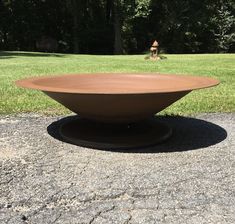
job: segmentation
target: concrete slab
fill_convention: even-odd
[[[226,114],[217,113],[199,115],[195,118],[173,117],[162,117],[161,119],[171,124],[174,129],[174,134],[168,142],[149,148],[120,151],[98,150],[79,147],[61,141],[57,129],[64,120],[59,117],[48,117],[35,114],[26,114],[14,116],[0,116],[0,223],[18,224],[23,223],[106,223],[205,223],[235,223],[235,131],[235,114],[230,113]]]

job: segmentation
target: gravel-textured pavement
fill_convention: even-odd
[[[41,224],[54,223],[106,223],[142,223],[146,224],[157,223],[235,223],[235,130],[235,114],[217,114],[201,114],[195,118],[171,117],[161,118],[174,128],[174,133],[169,141],[151,148],[121,151],[98,150],[79,147],[60,141],[58,134],[58,128],[64,120],[59,117],[47,117],[31,114],[26,114],[14,116],[0,116],[0,223],[18,224],[33,223]]]

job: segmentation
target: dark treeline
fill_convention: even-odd
[[[90,0],[0,0],[0,50],[23,50],[30,51],[67,52],[95,54],[126,54],[141,53],[149,49],[151,42],[156,38],[160,44],[160,47],[163,52],[174,53],[194,53],[235,52],[235,0],[98,0],[94,1]]]

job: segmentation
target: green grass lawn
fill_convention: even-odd
[[[219,86],[212,88],[194,91],[162,112],[162,114],[169,114],[192,115],[197,113],[210,112],[235,112],[235,54],[218,54],[172,55],[166,55],[166,60],[157,61],[144,60],[145,55],[121,56],[108,56],[78,55],[52,54],[25,52],[0,52],[0,114],[6,114],[26,112],[37,112],[49,114],[62,114],[69,113],[69,111],[39,91],[23,89],[15,86],[14,81],[19,79],[28,77],[54,74],[75,73],[115,72],[155,72],[173,74],[180,74],[195,75],[215,77],[222,82]]]

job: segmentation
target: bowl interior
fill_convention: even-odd
[[[68,75],[54,76],[40,77],[22,80],[18,81],[18,85],[25,87],[37,89],[45,91],[63,92],[76,93],[107,93],[111,94],[132,93],[143,93],[170,92],[191,90],[201,88],[209,87],[218,84],[218,81],[214,79],[206,77],[200,77],[176,75],[147,74],[78,74],[76,75]]]

